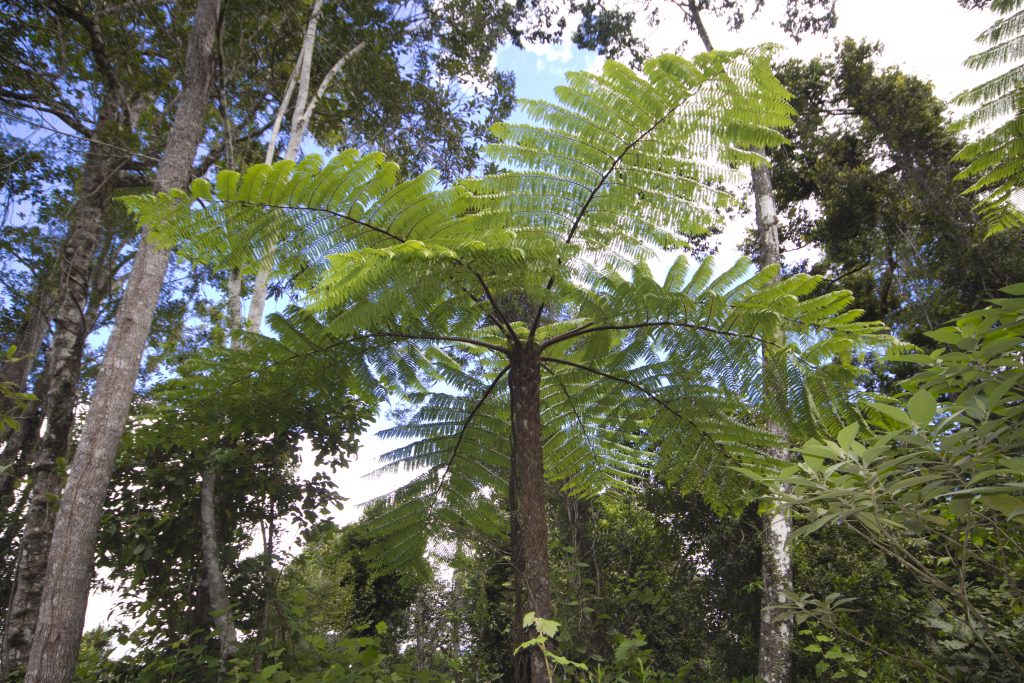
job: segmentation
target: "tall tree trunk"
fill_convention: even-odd
[[[58,304],[47,362],[48,386],[43,408],[46,425],[45,434],[34,450],[31,463],[32,489],[22,537],[14,591],[2,656],[4,674],[19,669],[27,663],[41,598],[56,510],[56,502],[61,490],[62,472],[58,470],[58,460],[67,459],[72,432],[83,349],[86,335],[85,318],[95,254],[103,231],[104,212],[109,198],[107,183],[112,165],[108,148],[99,140],[114,123],[117,111],[113,93],[105,91],[98,113],[96,125],[77,190],[78,197],[59,265]]]
[[[204,470],[201,476],[200,501],[201,539],[205,582],[214,623],[220,644],[220,659],[222,669],[225,662],[232,657],[237,649],[237,638],[232,606],[219,556],[220,550],[216,521],[216,465],[211,461]],[[238,335],[241,325],[241,272],[236,268],[230,272],[228,282],[229,340],[232,349],[244,346]]]
[[[762,545],[762,607],[759,632],[758,676],[767,683],[788,683],[792,677],[791,649],[793,630],[793,618],[776,620],[774,607],[786,601],[783,592],[792,588],[792,576],[790,551],[787,545],[791,527],[790,519],[774,511],[763,520]],[[781,251],[778,231],[778,221],[770,166],[764,165],[751,167],[753,192],[755,200],[755,219],[757,228],[758,262],[761,268],[781,263]],[[712,52],[714,48],[708,32],[703,22],[697,0],[686,0],[691,21],[707,51]],[[768,346],[761,348],[768,378],[770,374],[767,366],[773,362]],[[790,454],[785,450],[778,450],[773,455],[782,460],[789,460]],[[769,423],[768,428],[781,434],[777,425]],[[766,392],[778,389],[766,386]]]
[[[216,473],[214,467],[209,465],[202,475],[200,507],[202,530],[202,548],[211,607],[220,642],[220,656],[222,667],[237,651],[237,638],[229,594],[219,558],[220,548],[218,540],[216,520],[215,491]]]
[[[66,683],[71,680],[79,650],[93,568],[96,539],[104,502],[129,410],[143,354],[170,255],[168,251],[156,248],[144,233],[106,351],[57,518],[37,626],[27,670],[26,683]],[[187,50],[183,86],[154,186],[157,193],[185,185],[191,173],[191,166],[204,131],[214,59],[214,42],[221,0],[199,0]]]
[[[513,573],[514,610],[512,635],[514,646],[533,636],[524,632],[523,617],[533,611],[537,616],[550,619],[553,615],[549,574],[548,541],[540,409],[540,354],[534,346],[514,349],[510,357],[509,383],[512,411],[512,435],[510,493],[512,512],[511,536]],[[539,648],[531,647],[514,656],[514,683],[541,683],[547,680],[545,661]]]
[[[790,551],[788,544],[792,523],[784,513],[774,510],[763,518],[762,547],[762,607],[759,634],[759,652],[758,675],[767,683],[788,683],[792,677],[791,647],[794,629],[793,618],[776,619],[776,607],[786,602],[784,591],[792,589],[792,572]],[[755,218],[757,227],[758,261],[761,268],[781,264],[781,251],[778,228],[779,224],[773,193],[771,168],[766,165],[752,167],[752,182],[755,199]],[[785,359],[766,346],[761,350],[765,366],[765,394],[785,392]],[[787,462],[791,457],[788,450],[778,449],[772,455]],[[768,428],[784,437],[779,426],[769,422]],[[784,347],[785,339],[778,339],[779,347]]]

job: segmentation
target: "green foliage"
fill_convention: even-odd
[[[560,627],[558,622],[537,617],[532,611],[524,615],[523,626],[530,632],[537,632],[535,636],[517,646],[516,652],[533,647],[540,649],[543,654],[549,681],[578,681],[582,683],[625,683],[634,681],[644,683],[666,683],[683,681],[686,673],[668,674],[651,670],[648,666],[649,650],[645,650],[646,640],[638,631],[631,637],[622,637],[617,645],[613,660],[608,663],[598,663],[592,668],[585,663],[574,661],[552,650],[552,642],[557,635]]]
[[[2,411],[0,415],[0,428],[14,430],[19,426],[16,419],[32,401],[36,400],[33,394],[25,392],[13,382],[0,381],[0,407]],[[3,364],[15,362],[20,359],[16,356],[18,347],[12,346],[7,349],[4,358],[0,358],[0,368]],[[0,468],[0,473],[4,472]]]
[[[964,128],[988,124],[995,127],[967,146],[955,157],[968,165],[960,176],[973,180],[969,191],[981,196],[977,208],[988,226],[991,234],[1022,225],[1021,189],[1024,185],[1024,169],[1020,162],[1024,152],[1024,93],[1020,85],[1024,69],[1024,3],[1019,0],[992,0],[991,9],[1000,15],[999,19],[978,37],[978,42],[987,47],[966,61],[967,67],[980,70],[1010,65],[1008,70],[958,96],[953,103],[971,107],[972,111],[960,123]]]
[[[361,635],[331,639],[313,638],[303,642],[305,658],[297,666],[284,648],[273,649],[264,646],[253,653],[248,649],[230,661],[222,672],[217,658],[204,655],[200,647],[181,642],[157,652],[130,654],[119,659],[111,658],[109,634],[92,631],[85,637],[75,681],[83,683],[148,683],[190,681],[232,681],[236,683],[380,683],[384,681],[399,683],[439,683],[446,680],[427,671],[416,671],[385,653],[381,640],[388,632],[387,626],[381,621]]]
[[[215,184],[196,180],[190,192],[130,199],[130,206],[166,245],[178,241],[183,252],[221,268],[256,262],[274,252],[282,270],[296,269],[295,281],[311,287],[309,309],[288,319],[316,318],[324,334],[300,340],[304,353],[347,345],[364,356],[364,374],[412,406],[412,418],[386,433],[413,442],[386,455],[384,471],[400,467],[424,470],[411,484],[388,499],[389,511],[372,522],[394,567],[422,554],[427,538],[469,525],[500,538],[506,524],[490,505],[491,492],[504,490],[508,456],[505,356],[517,348],[536,347],[544,369],[541,393],[546,476],[579,497],[630,489],[632,480],[654,466],[683,490],[701,490],[718,509],[742,508],[744,488],[729,464],[767,465],[763,452],[780,445],[778,436],[756,426],[763,406],[760,350],[788,331],[786,386],[767,407],[796,435],[835,422],[850,379],[849,355],[860,345],[886,343],[880,325],[858,323],[846,292],[808,299],[818,280],[805,276],[773,283],[774,270],[754,275],[745,260],[715,278],[710,260],[693,269],[682,257],[659,283],[644,263],[653,250],[678,248],[719,220],[717,210],[733,201],[720,187],[739,167],[764,162],[754,151],[780,144],[790,110],[762,52],[704,54],[691,62],[669,55],[646,62],[643,77],[611,61],[600,75],[576,72],[556,93],[558,103],[524,101],[523,108],[536,124],[496,125],[489,157],[507,171],[437,190],[431,173],[399,182],[397,168],[376,154],[345,153],[325,165],[317,159],[220,173]],[[239,253],[230,244],[255,245]]]
[[[752,507],[738,517],[716,515],[698,495],[680,496],[676,489],[658,481],[644,481],[637,495],[623,500],[607,497],[584,501],[566,497],[559,501],[567,514],[557,516],[551,546],[553,590],[561,596],[554,615],[562,625],[558,640],[559,652],[572,659],[586,662],[592,668],[624,661],[623,653],[640,632],[645,642],[636,649],[649,671],[687,671],[688,680],[726,681],[741,678],[756,670],[760,567],[758,548],[750,541],[757,536],[759,523]]]
[[[310,638],[320,638],[327,642],[341,635],[356,637],[374,623],[388,623],[388,633],[378,633],[384,653],[397,654],[401,643],[409,637],[408,612],[422,583],[416,580],[419,573],[408,568],[400,572],[382,572],[372,565],[367,548],[373,541],[357,525],[341,529],[326,522],[313,531],[301,554],[288,565],[281,578],[281,600],[288,622],[283,628],[291,629],[289,653]],[[368,510],[366,514],[373,517],[374,510]]]
[[[943,346],[932,353],[893,358],[925,367],[903,383],[907,393],[899,402],[880,400],[865,405],[869,423],[847,425],[828,441],[809,440],[802,449],[803,460],[766,479],[784,488],[780,501],[807,522],[792,534],[796,540],[831,524],[841,524],[905,569],[934,602],[917,620],[933,634],[944,668],[998,681],[1022,669],[1018,656],[1024,636],[1024,611],[1018,586],[1024,561],[1021,555],[1024,473],[1019,455],[1024,444],[1024,368],[1021,351],[1024,335],[1024,285],[1015,285],[1005,291],[1012,296],[994,300],[991,307],[961,316],[954,324],[928,333]],[[818,604],[810,610],[820,619],[823,612]]]
[[[216,346],[180,365],[180,375],[157,386],[136,413],[137,425],[126,436],[107,503],[107,514],[100,538],[100,563],[123,592],[122,608],[142,621],[131,636],[140,647],[183,653],[198,651],[196,666],[202,669],[210,642],[198,636],[210,625],[205,587],[193,578],[202,575],[199,508],[199,478],[204,469],[215,465],[221,475],[217,489],[217,523],[230,592],[237,605],[236,618],[243,633],[260,631],[263,612],[274,602],[272,571],[260,560],[240,558],[255,536],[285,521],[301,532],[308,531],[342,503],[328,472],[345,467],[370,416],[369,405],[352,395],[358,385],[349,371],[346,349],[306,356],[294,343],[286,354],[280,351],[282,342],[316,335],[317,327],[296,321],[291,327],[276,326],[280,339],[250,335],[248,348],[233,351]],[[300,457],[304,452],[315,473],[300,477]]]
[[[813,247],[820,255],[816,262],[797,265],[801,269],[825,276],[829,288],[851,289],[866,319],[886,321],[900,338],[922,345],[932,344],[922,333],[958,315],[982,306],[1003,287],[1024,278],[1024,236],[1015,230],[985,239],[986,229],[973,210],[974,200],[962,195],[970,183],[955,179],[965,165],[950,160],[964,143],[949,128],[947,106],[935,96],[932,85],[896,67],[883,68],[878,61],[880,46],[845,40],[833,55],[808,61],[791,60],[778,66],[778,77],[793,94],[792,104],[797,111],[790,144],[772,151],[773,182],[786,248]]]
[[[857,669],[868,672],[867,680],[880,682],[930,680],[926,666],[936,666],[934,641],[923,634],[918,618],[929,611],[932,599],[919,586],[912,574],[843,525],[825,526],[794,545],[793,550],[795,620],[798,624],[794,655],[794,676],[796,680],[860,679]],[[823,655],[836,645],[846,658],[826,659]],[[857,596],[854,601],[842,596]]]

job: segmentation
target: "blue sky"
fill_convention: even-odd
[[[501,70],[512,70],[516,75],[516,93],[518,98],[539,99],[552,99],[554,88],[564,82],[564,74],[568,71],[587,70],[592,68],[601,61],[595,53],[578,49],[574,46],[562,45],[538,47],[529,52],[508,45],[501,48],[496,54],[496,67]]]

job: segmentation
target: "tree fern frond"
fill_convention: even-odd
[[[995,0],[991,8],[1002,16],[977,39],[990,47],[966,60],[967,66],[974,69],[985,69],[1005,64],[1012,64],[1008,70],[954,98],[953,103],[973,108],[957,125],[968,128],[1009,118],[976,141],[967,145],[954,158],[967,164],[957,179],[969,179],[974,184],[966,191],[979,195],[978,213],[992,234],[1008,228],[1024,226],[1020,200],[1021,189],[1024,185],[1024,165],[1021,160],[1024,149],[1024,62],[1024,3],[1019,0]]]

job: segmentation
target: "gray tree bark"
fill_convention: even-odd
[[[12,383],[21,392],[29,391],[29,379],[46,336],[49,332],[52,315],[53,294],[49,280],[45,275],[39,275],[26,307],[25,317],[15,337],[16,356],[19,360],[0,366],[0,382]],[[37,403],[33,403],[13,417],[20,423],[18,429],[0,427],[0,442],[4,443],[0,457],[0,469],[6,467],[10,469],[0,472],[0,507],[2,507],[12,490],[15,474],[14,470],[22,455],[21,447],[27,433],[27,424],[39,410]],[[0,414],[12,414],[14,406],[0,398]],[[37,400],[46,396],[40,385],[35,389]]]
[[[794,629],[793,618],[776,619],[776,607],[786,602],[785,591],[792,589],[792,572],[790,551],[788,544],[791,528],[791,520],[776,509],[762,519],[762,605],[759,635],[759,656],[758,675],[767,683],[788,683],[792,677],[792,661],[790,653]],[[751,168],[758,242],[758,263],[761,268],[781,264],[781,254],[778,217],[773,193],[771,167],[763,165]],[[762,352],[765,365],[766,393],[785,391],[784,369],[778,366],[785,362],[766,347]],[[779,459],[787,462],[792,457],[788,450],[778,449],[772,454]],[[768,427],[782,435],[779,426],[769,423]]]
[[[26,683],[67,683],[72,679],[80,645],[93,568],[95,545],[104,502],[140,368],[140,364],[171,253],[153,246],[144,234],[115,322],[57,516],[38,620],[25,679]],[[160,192],[185,185],[191,173],[191,165],[204,132],[214,61],[214,44],[221,0],[199,0],[187,50],[183,85],[153,189]]]
[[[217,535],[215,494],[216,472],[214,466],[208,466],[202,476],[200,503],[200,513],[202,528],[202,548],[209,595],[215,626],[219,634],[220,646],[220,655],[222,666],[234,655],[237,649],[237,638],[230,598],[219,558],[220,548]]]
[[[77,191],[78,197],[59,264],[58,303],[47,363],[48,387],[42,411],[46,422],[45,434],[33,450],[31,462],[31,492],[22,536],[14,589],[2,651],[2,672],[7,673],[19,669],[27,663],[42,592],[62,475],[57,462],[67,458],[73,426],[82,356],[87,331],[85,318],[95,254],[104,226],[104,212],[109,196],[108,180],[113,163],[108,148],[97,140],[115,120],[117,109],[113,93],[105,90],[98,114],[93,140],[88,151]]]

